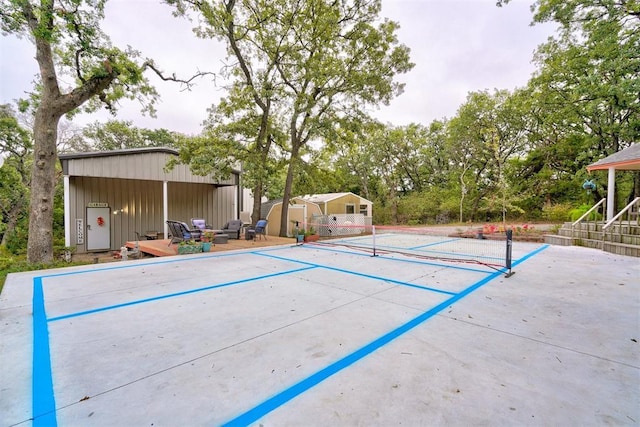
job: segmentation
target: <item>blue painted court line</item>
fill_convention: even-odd
[[[504,262],[505,257],[487,256],[481,256],[459,252],[448,251],[440,250],[421,250],[419,249],[414,252],[421,253],[430,254],[434,254],[434,256],[443,256],[463,258],[472,260],[479,259],[483,259],[489,261],[500,261]],[[377,246],[377,250],[385,251],[385,248],[391,251],[397,250],[398,251],[408,251],[413,249],[405,247],[382,245],[384,246]],[[505,247],[500,249],[504,249],[506,252],[506,243]]]
[[[527,254],[520,258],[512,262],[512,267],[514,267],[530,258],[546,249],[551,245],[548,244],[544,244],[544,245]]]
[[[32,414],[34,427],[57,426],[55,397],[53,391],[53,387],[49,339],[42,283],[42,277],[34,277],[33,282],[33,345],[32,368]]]
[[[297,269],[280,272],[233,281],[220,284],[203,287],[180,292],[173,293],[122,303],[74,313],[59,316],[48,319],[49,322],[52,322],[69,318],[77,317],[115,309],[137,305],[155,301],[187,295],[210,290],[264,279],[279,276],[286,275],[298,272],[305,271],[316,268],[312,266],[308,266]]]
[[[245,426],[254,422],[330,377],[353,364],[421,324],[449,306],[460,300],[479,288],[502,274],[501,272],[495,272],[472,285],[460,293],[455,295],[415,318],[359,349],[288,388],[224,424],[224,426]]]
[[[410,247],[406,249],[412,250],[416,250],[427,247],[439,245],[449,243],[460,240],[460,238],[453,238],[455,239],[450,239],[437,242],[430,243],[428,244],[411,247]]]
[[[67,276],[100,272],[122,269],[135,268],[147,266],[154,266],[174,263],[199,262],[204,259],[219,258],[244,255],[249,254],[254,254],[258,251],[245,251],[247,252],[225,253],[217,253],[206,256],[200,256],[193,258],[180,258],[151,262],[141,262],[117,264],[102,268],[97,268],[74,271],[59,273],[44,275],[39,277],[46,278],[51,278]],[[265,251],[270,249],[264,249]],[[278,250],[282,248],[277,248]]]
[[[225,426],[245,426],[254,422],[330,377],[360,360],[429,319],[435,315],[504,273],[497,271],[472,285],[460,293],[455,295],[406,323],[350,354],[315,373],[236,417],[222,425]],[[549,246],[545,245],[524,256],[517,261],[518,264],[532,257]]]
[[[53,386],[48,327],[48,321],[60,320],[62,316],[47,320],[45,308],[42,279],[67,275],[134,267],[157,264],[159,263],[137,263],[131,265],[39,276],[33,278],[33,346],[32,369],[32,414],[34,427],[57,426],[55,399]],[[504,272],[495,272],[461,293],[456,295],[411,321],[378,339],[368,345],[306,379],[227,423],[227,425],[245,425],[244,419],[253,418],[258,419],[334,374],[352,364],[431,317],[448,305],[462,298]],[[549,247],[545,245],[513,262],[514,267]],[[249,253],[261,255],[267,250],[243,252],[239,254]],[[166,261],[162,263],[196,261],[180,259]],[[234,254],[213,255],[212,257],[227,256],[233,256]],[[310,269],[315,267],[309,266],[295,271]],[[75,317],[83,314],[76,312]],[[230,281],[227,286],[235,283]],[[219,287],[224,285],[215,285]]]
[[[440,262],[435,262],[411,259],[403,259],[395,258],[381,254],[375,256],[381,259],[394,261],[398,262],[413,263],[425,265],[441,267],[453,269],[487,274],[491,274],[495,270],[486,270],[456,265],[447,264]],[[352,251],[340,250],[333,247],[333,244],[323,246],[322,244],[318,245],[312,244],[314,245],[306,245],[306,250],[307,249],[315,249],[333,252],[349,254],[350,255],[372,257],[371,253],[360,253]],[[372,248],[362,247],[362,249],[370,249]],[[300,248],[305,248],[303,244]]]
[[[259,254],[259,255],[276,259],[286,261],[296,262],[315,267],[339,272],[366,278],[383,281],[396,284],[435,292],[450,295],[454,295],[457,293],[435,288],[413,284],[408,282],[400,281],[380,276],[376,276],[368,274],[356,272],[350,270],[313,263],[310,262],[297,260],[289,258],[266,254]]]

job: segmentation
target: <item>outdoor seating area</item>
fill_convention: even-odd
[[[240,239],[230,239],[223,243],[216,243],[215,239],[210,245],[208,251],[203,251],[208,253],[238,250],[254,249],[263,247],[279,245],[295,244],[295,239],[291,238],[285,238],[274,236],[270,236],[269,240],[262,239],[258,240],[254,239],[250,240]],[[133,250],[137,247],[142,256],[159,257],[173,256],[178,255],[179,244],[171,244],[171,238],[166,239],[130,241],[124,243],[126,247]],[[196,242],[200,244],[203,242]]]
[[[191,240],[200,241],[202,236],[202,232],[199,228],[193,229],[188,228],[187,224],[183,222],[179,221],[167,220],[169,231],[171,237],[169,241],[168,246],[174,243],[178,243]]]
[[[243,226],[243,222],[240,220],[231,220],[225,224],[225,226],[221,229],[224,233],[228,234],[230,239],[240,239],[241,234]]]
[[[266,233],[267,226],[268,224],[268,220],[262,219],[257,221],[255,226],[247,228],[246,233],[246,240],[253,240],[258,237],[261,239],[267,240]]]
[[[160,233],[150,236],[136,232],[137,240],[125,242],[126,247],[140,252],[141,256],[151,256],[155,257],[172,256],[179,254],[207,252],[215,252],[296,243],[290,238],[271,236],[269,240],[266,239],[268,220],[260,220],[254,225],[245,224],[240,220],[229,220],[223,228],[218,230],[214,229],[203,218],[191,218],[192,227],[183,221],[167,220],[169,234],[165,237]],[[192,251],[185,246],[193,247]]]

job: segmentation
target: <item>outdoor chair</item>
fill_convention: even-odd
[[[193,224],[194,230],[196,228],[203,232],[206,230],[211,230],[212,226],[206,223],[206,220],[202,218],[192,218],[191,220],[192,226]]]
[[[266,234],[266,229],[268,222],[268,221],[263,219],[258,221],[257,222],[255,228],[255,235],[258,236],[264,237],[265,241],[267,239]]]
[[[199,241],[201,240],[202,232],[200,229],[189,229],[186,223],[180,221],[166,220],[171,235],[171,239],[168,246],[171,246],[171,244],[190,240]]]
[[[242,230],[243,224],[241,220],[231,220],[225,224],[222,230],[225,234],[228,234],[230,239],[240,239],[240,235]]]

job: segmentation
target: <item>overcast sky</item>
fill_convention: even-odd
[[[397,78],[406,85],[405,92],[388,106],[373,112],[380,120],[397,125],[416,123],[428,124],[433,120],[454,116],[469,92],[487,89],[514,89],[525,85],[535,68],[531,61],[535,48],[553,34],[553,25],[531,26],[530,1],[516,0],[502,9],[495,6],[495,0],[382,0],[382,15],[400,23],[399,41],[411,48],[411,59],[416,65],[412,71]],[[170,8],[153,0],[110,0],[105,11],[106,19],[103,28],[116,46],[130,45],[155,61],[166,73],[175,72],[179,76],[187,76],[199,71],[220,71],[225,51],[217,41],[196,39],[191,30],[192,24],[185,20],[172,17]],[[164,82],[150,74],[151,79],[162,96],[156,119],[142,116],[138,103],[122,102],[117,119],[133,121],[135,126],[149,128],[164,128],[189,134],[199,133],[206,111],[221,95],[222,91],[211,78],[200,79],[191,91],[183,91],[178,84]],[[33,46],[26,40],[21,40],[3,35],[0,39],[0,103],[10,103],[31,89],[34,75],[37,71]],[[108,114],[99,113],[89,116],[80,116],[75,121],[78,125],[111,118]]]

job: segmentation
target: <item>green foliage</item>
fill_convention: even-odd
[[[570,210],[569,215],[571,222],[576,221],[592,208],[592,205],[583,204],[576,208]],[[596,211],[592,211],[585,220],[601,220],[603,215]]]
[[[27,262],[25,255],[16,255],[8,251],[7,249],[0,246],[0,291],[1,293],[8,274],[47,269],[89,264],[89,261],[74,261],[70,263],[64,260],[59,256],[55,256],[53,263],[31,263]]]
[[[558,221],[566,221],[570,219],[571,215],[572,205],[569,203],[558,203],[560,204],[545,205],[542,210],[542,218],[546,220],[555,222]]]
[[[176,147],[180,136],[165,129],[146,129],[133,126],[132,121],[121,121],[111,120],[105,123],[96,122],[85,127],[83,131],[84,137],[92,143],[90,145],[92,150],[101,151],[150,147]]]

